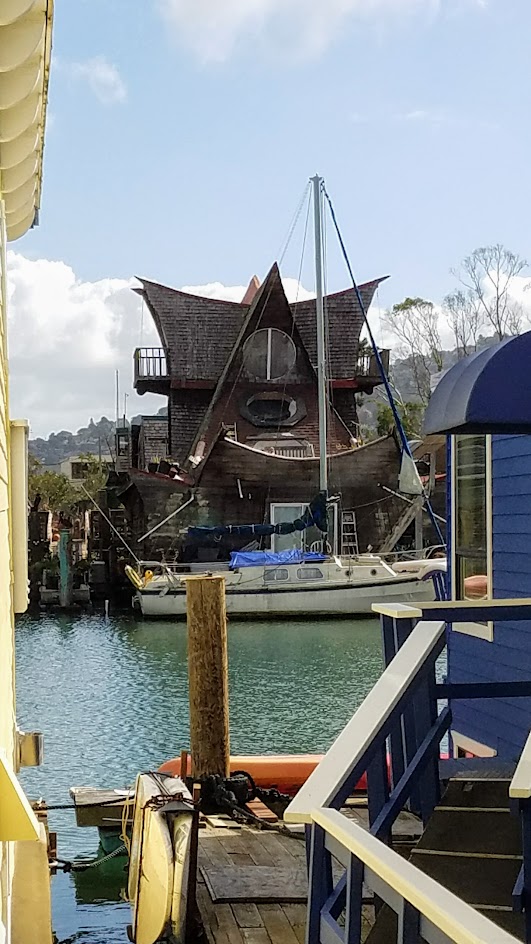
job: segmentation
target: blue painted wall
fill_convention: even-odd
[[[495,436],[492,442],[493,528],[493,582],[494,598],[531,597],[531,436]],[[531,679],[531,621],[513,623],[497,623],[494,629],[494,641],[490,642],[455,632],[449,633],[448,672],[450,681],[498,681]],[[531,728],[531,698],[463,701],[452,703],[453,725],[455,730],[495,749],[501,757],[509,759],[517,758]]]

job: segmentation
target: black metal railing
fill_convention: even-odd
[[[169,368],[168,361],[165,350],[161,348],[141,347],[136,349],[134,353],[134,377],[135,385],[138,380],[163,379],[169,377]]]

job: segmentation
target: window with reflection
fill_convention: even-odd
[[[455,598],[460,599],[485,599],[489,592],[489,535],[490,517],[488,509],[491,498],[490,490],[491,486],[490,470],[487,465],[491,458],[488,437],[472,435],[456,435],[454,439],[454,538]]]
[[[243,348],[243,362],[246,374],[250,379],[264,381],[275,381],[284,378],[295,366],[297,354],[296,347],[291,337],[281,330],[274,328],[264,328],[256,331],[245,341]]]

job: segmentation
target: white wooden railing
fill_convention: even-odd
[[[363,881],[370,888],[398,914],[399,930],[398,940],[411,941],[420,939],[432,944],[451,942],[455,944],[516,944],[516,939],[438,883],[355,823],[336,810],[317,809],[311,813],[312,823],[325,832],[325,842],[330,843],[348,870],[351,857],[363,865]],[[348,931],[344,939],[349,940]]]
[[[333,807],[335,799],[369,750],[371,744],[385,727],[402,699],[414,683],[420,670],[429,659],[444,637],[445,625],[442,621],[420,621],[390,665],[384,672],[318,766],[286,809],[283,819],[292,823],[310,823],[313,809]],[[419,611],[407,607],[408,613],[421,615]]]

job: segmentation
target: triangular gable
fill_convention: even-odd
[[[284,309],[283,313],[287,322],[280,328],[288,334],[304,357],[308,381],[316,383],[316,370],[313,366],[298,328],[292,309],[287,299],[282,282],[278,265],[274,263],[263,283],[257,291],[235,342],[230,356],[220,376],[208,408],[194,440],[190,455],[194,455],[202,440],[205,450],[209,450],[213,439],[217,439],[220,430],[219,419],[214,416],[215,409],[221,398],[223,391],[236,367],[236,360],[247,337],[262,327],[270,327],[267,312],[269,305],[281,305]],[[330,403],[330,410],[337,422],[349,432],[343,420]],[[208,429],[215,418],[215,437]],[[235,385],[238,379],[238,374],[234,379]]]
[[[210,403],[194,440],[190,455],[195,453],[198,444],[206,435],[211,421],[214,409],[218,402],[235,363],[236,358],[247,336],[260,327],[268,305],[273,301],[284,303],[286,312],[292,327],[292,331],[290,335],[299,348],[306,354],[305,348],[299,333],[283,288],[278,265],[275,261],[263,283],[257,291],[247,313],[232,349],[231,353],[219,378]],[[315,376],[310,362],[306,355],[308,370]],[[264,323],[264,327],[270,326]]]

